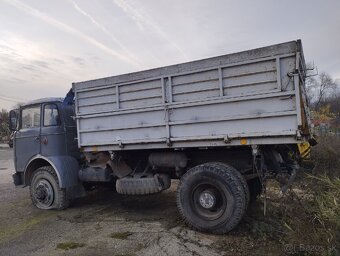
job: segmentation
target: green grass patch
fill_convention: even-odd
[[[26,219],[22,221],[18,221],[18,223],[10,223],[10,225],[7,224],[10,222],[6,223],[2,223],[3,219],[2,221],[3,216],[0,214],[0,225],[3,225],[3,228],[0,229],[0,242],[3,242],[18,236],[27,231],[31,229],[35,226],[40,224],[55,216],[57,212],[49,211],[41,211],[31,217]]]

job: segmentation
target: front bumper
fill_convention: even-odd
[[[25,174],[21,172],[17,172],[12,175],[14,185],[17,187],[17,186],[21,187],[19,186],[23,187],[24,185],[24,175],[22,174]]]

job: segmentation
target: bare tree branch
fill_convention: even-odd
[[[316,77],[309,77],[306,82],[307,88],[307,95],[308,93],[309,100],[312,104],[312,107],[317,110],[328,97],[332,96],[332,93],[335,92],[336,88],[336,84],[329,74],[325,73],[327,72],[322,72]]]

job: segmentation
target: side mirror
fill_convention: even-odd
[[[18,119],[18,114],[17,110],[11,110],[9,113],[9,118],[8,122],[10,131],[15,131],[17,129]]]

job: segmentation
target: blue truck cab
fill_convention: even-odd
[[[46,209],[59,208],[65,208],[72,197],[76,197],[83,193],[82,186],[78,179],[80,152],[78,148],[76,139],[77,133],[76,125],[74,119],[74,107],[70,104],[63,104],[63,98],[45,98],[22,104],[19,109],[10,111],[10,127],[14,132],[13,141],[14,145],[15,173],[13,176],[14,184],[20,187],[30,186],[30,190],[31,198],[38,208]]]

